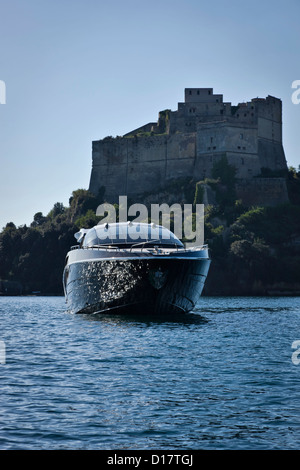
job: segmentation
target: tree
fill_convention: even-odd
[[[31,227],[36,227],[42,225],[47,219],[47,218],[43,216],[42,212],[38,212],[34,215],[33,220],[32,224],[31,222]]]
[[[228,163],[228,160],[226,156],[222,156],[218,161],[214,162],[211,173],[213,179],[220,179],[221,183],[225,184],[228,187],[233,187],[235,183],[236,169],[236,168]]]
[[[101,218],[102,217],[97,216],[94,211],[90,209],[90,210],[86,211],[88,212],[84,215],[83,215],[77,219],[76,220],[76,225],[81,228],[91,228],[96,225],[97,225]]]
[[[69,200],[70,210],[70,219],[72,222],[81,216],[85,215],[88,210],[92,210],[96,215],[96,210],[98,206],[98,199],[90,191],[82,189],[78,189],[72,192],[72,195]]]
[[[48,217],[52,218],[52,219],[59,215],[64,213],[65,209],[65,208],[61,202],[56,202],[53,207],[53,209],[49,212]]]
[[[227,157],[223,156],[222,158],[215,162],[214,162],[211,174],[213,179],[218,179],[220,183],[216,187],[216,199],[221,208],[223,209],[227,206],[232,206],[236,199],[235,182],[236,168],[228,163]]]

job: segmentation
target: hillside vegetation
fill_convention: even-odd
[[[175,201],[194,204],[203,202],[203,184],[209,184],[214,190],[216,197],[216,203],[205,207],[205,241],[209,246],[212,259],[211,267],[203,295],[300,295],[300,171],[290,167],[287,178],[290,203],[275,207],[245,207],[241,201],[236,199],[234,187],[234,169],[224,161],[214,167],[212,179],[201,182],[182,180],[175,181],[159,195],[144,195],[139,202],[143,202],[148,205],[152,202],[164,202],[170,204]],[[0,232],[0,294],[30,294],[34,293],[62,295],[62,275],[66,254],[70,247],[77,243],[73,234],[82,227],[89,228],[99,222],[100,218],[96,216],[96,209],[104,200],[104,191],[96,197],[84,188],[73,191],[67,208],[62,203],[56,202],[51,211],[45,217],[41,212],[35,213],[31,224],[18,227],[11,221]]]

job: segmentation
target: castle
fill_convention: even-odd
[[[229,102],[224,102],[222,94],[214,94],[212,88],[185,88],[185,101],[178,104],[177,111],[166,110],[159,113],[158,121],[149,123],[122,136],[114,138],[110,137],[93,142],[92,151],[93,162],[89,190],[97,195],[100,188],[105,188],[105,197],[108,201],[117,202],[119,195],[135,196],[146,192],[151,193],[162,190],[169,182],[183,178],[190,178],[194,181],[199,181],[211,176],[211,172],[215,162],[226,155],[228,163],[236,168],[236,188],[238,196],[247,204],[278,204],[288,200],[285,178],[279,177],[264,177],[265,175],[280,176],[287,170],[287,166],[282,141],[282,103],[280,99],[270,96],[263,98],[255,98],[248,102],[234,106]]]

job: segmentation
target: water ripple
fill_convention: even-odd
[[[291,358],[293,341],[298,340],[300,304],[299,298],[202,298],[194,312],[176,317],[73,315],[65,312],[64,299],[59,297],[2,297],[0,301],[1,340],[6,344],[6,364],[0,364],[0,449],[270,449],[298,449],[300,445],[300,412],[299,408],[300,366],[293,364]]]

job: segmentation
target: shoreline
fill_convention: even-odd
[[[211,294],[213,293],[208,294],[204,294],[199,298],[220,297],[257,297],[255,298],[264,297],[269,297],[267,298],[276,297],[300,297],[300,291],[293,292],[287,291],[284,292],[270,291],[264,294],[247,293],[241,294],[235,293],[229,294],[221,293]],[[64,294],[54,294],[56,293],[50,294],[45,293],[35,294],[23,294],[1,293],[0,291],[0,298],[3,297],[64,297]]]

